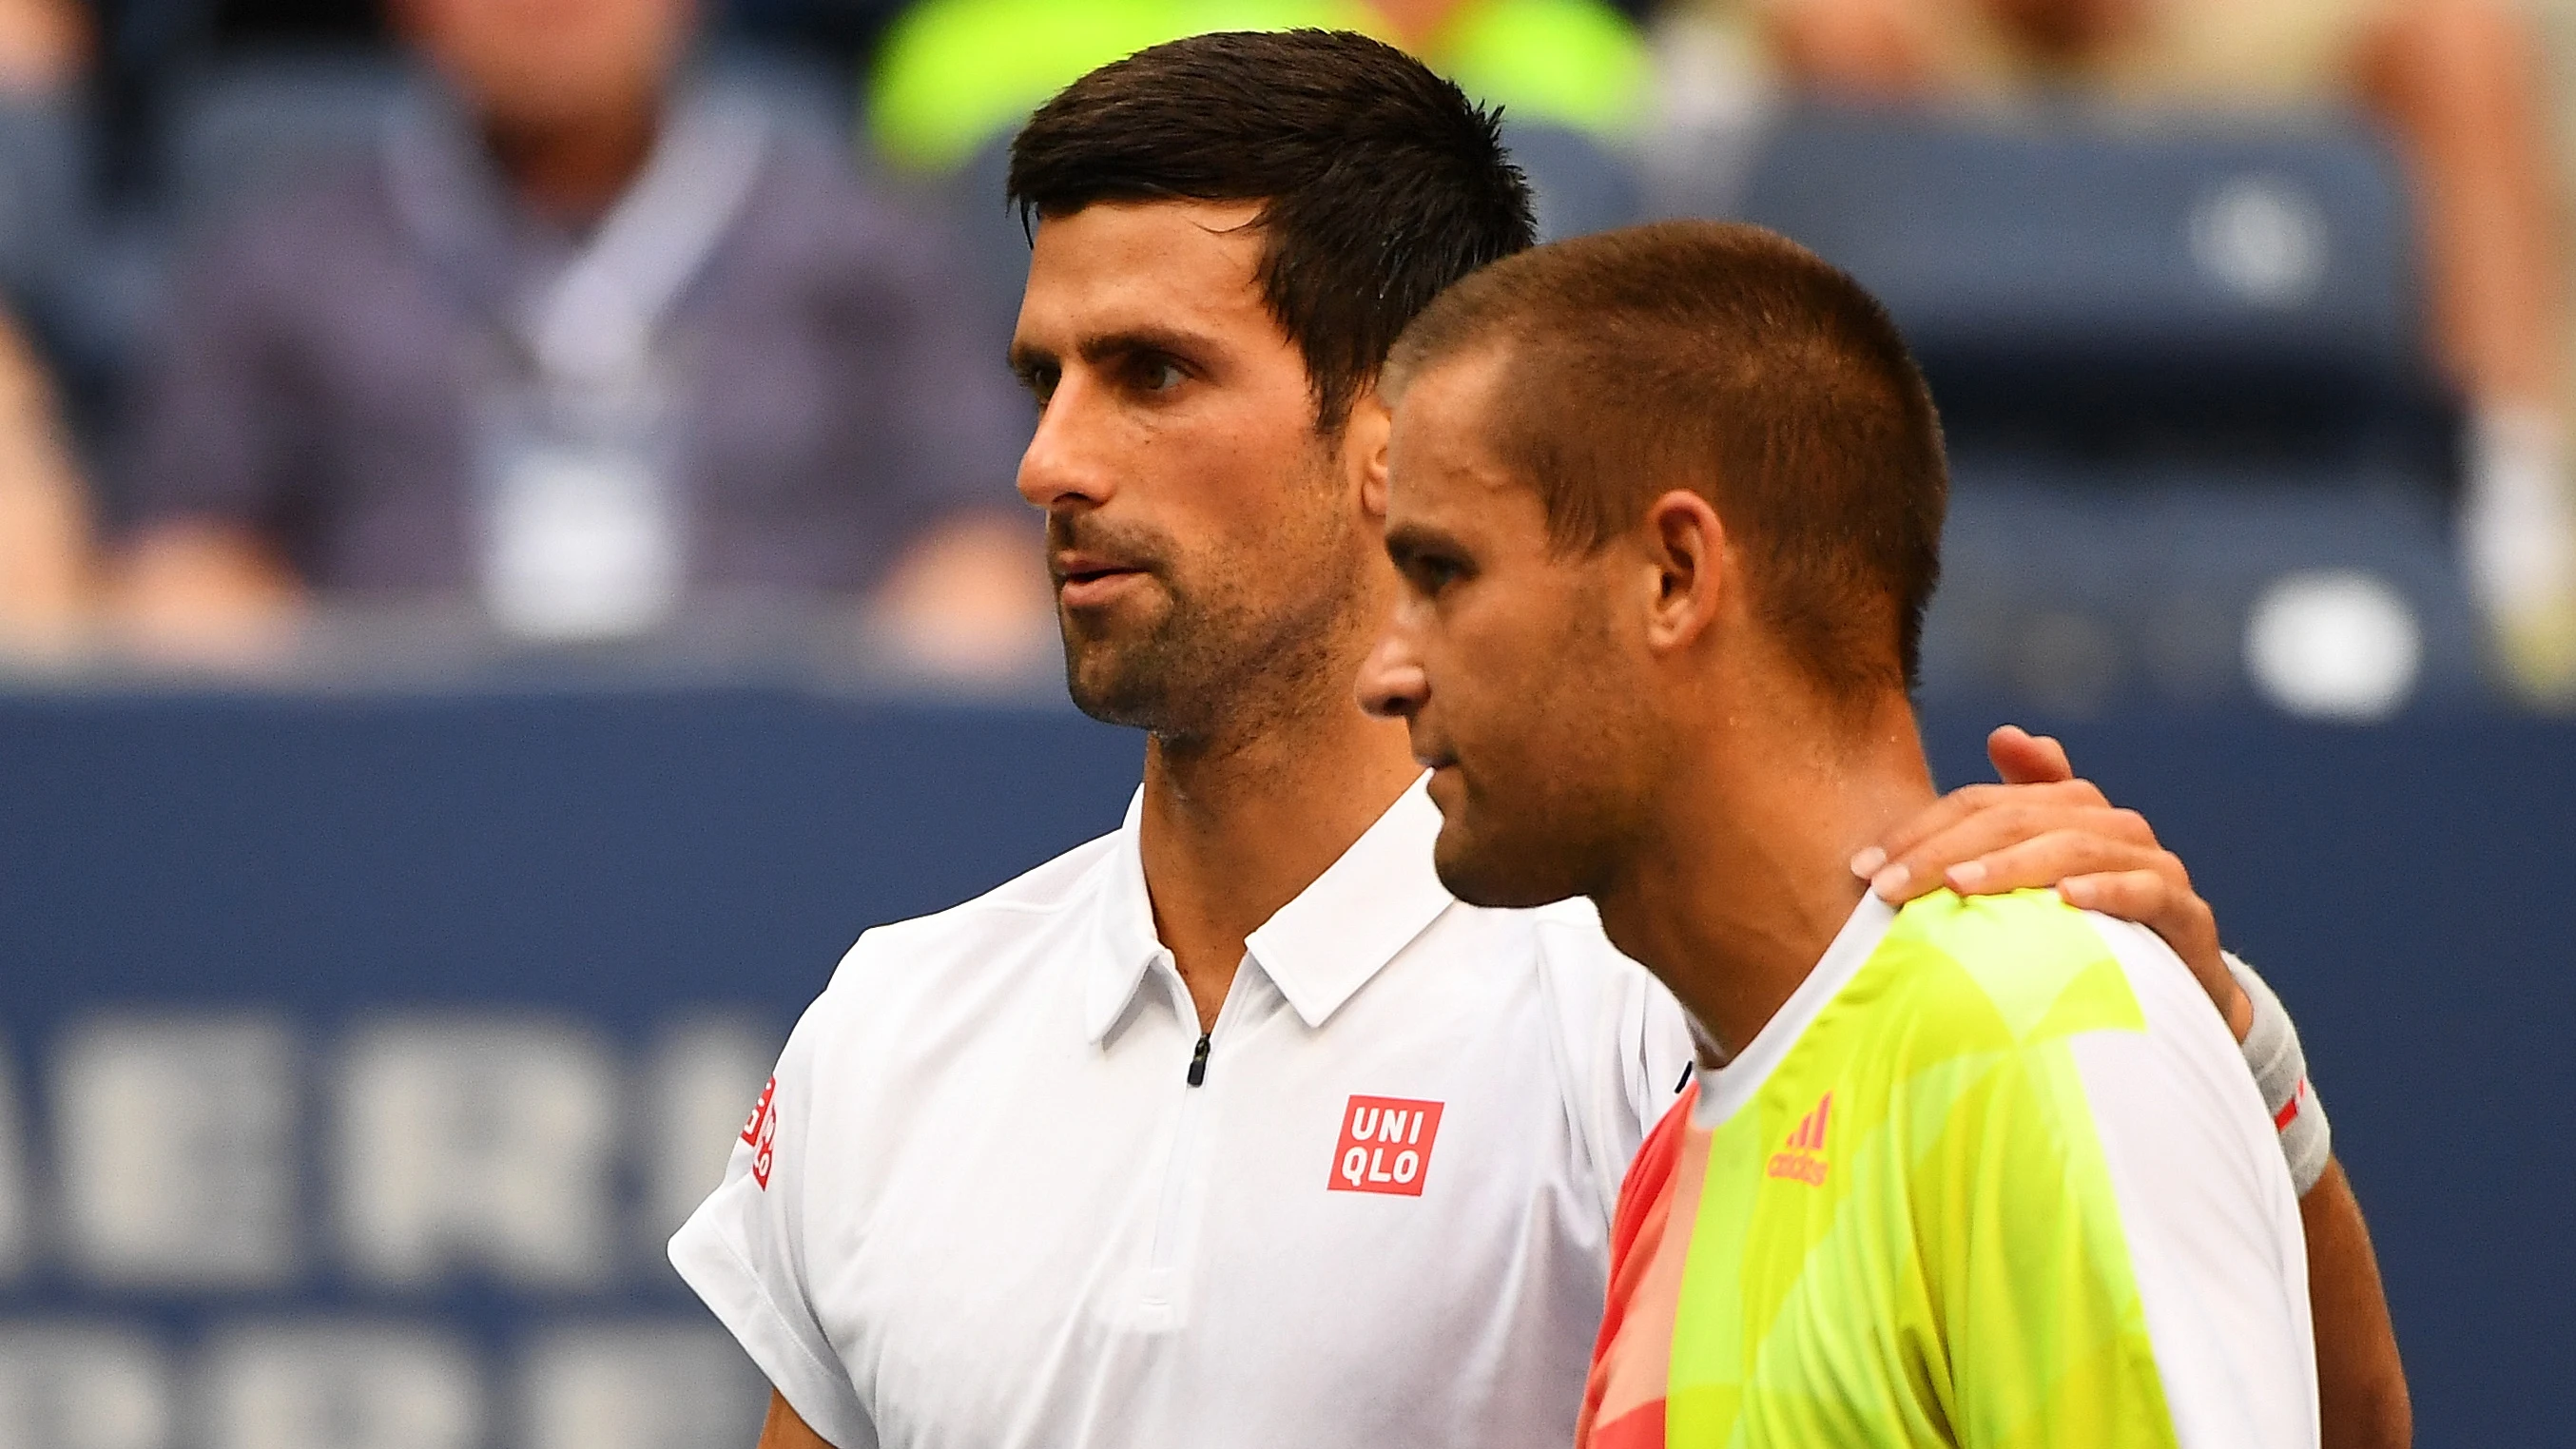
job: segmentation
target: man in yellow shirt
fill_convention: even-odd
[[[1435,299],[1395,345],[1380,386],[1393,411],[1384,483],[1387,549],[1405,588],[1360,683],[1372,712],[1404,720],[1443,817],[1434,862],[1453,894],[1484,907],[1529,908],[1587,895],[1612,943],[1663,979],[1702,1030],[1699,1078],[1631,1168],[1614,1229],[1612,1287],[1577,1441],[1601,1449],[1689,1446],[2316,1445],[2321,1434],[2307,1263],[2297,1193],[2273,1143],[2273,1115],[2168,945],[2045,890],[1967,902],[1945,890],[1894,907],[1855,878],[1854,854],[1934,798],[1910,701],[1946,502],[1946,471],[1932,399],[1887,314],[1850,279],[1783,238],[1740,224],[1677,222],[1560,243],[1496,262]]]

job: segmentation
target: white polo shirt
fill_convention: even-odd
[[[1657,982],[1608,946],[1587,906],[1492,912],[1455,902],[1431,868],[1438,813],[1418,784],[1315,883],[1256,932],[1204,1049],[1192,1002],[1151,921],[1132,805],[1124,827],[955,910],[867,932],[797,1027],[721,1185],[671,1242],[672,1261],[811,1427],[836,1446],[1459,1446],[1562,1449],[1571,1439],[1606,1287],[1607,1231],[1622,1176],[1645,1132],[1673,1099],[1691,1051],[1683,1016]]]

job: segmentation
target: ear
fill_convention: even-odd
[[[1391,429],[1391,412],[1380,393],[1373,387],[1353,402],[1344,430],[1343,449],[1344,466],[1356,475],[1362,512],[1372,528],[1383,528],[1388,508],[1388,441]]]
[[[1689,489],[1674,489],[1656,498],[1647,508],[1640,533],[1654,577],[1647,632],[1648,648],[1660,654],[1692,647],[1716,623],[1734,585],[1724,523],[1706,498]]]

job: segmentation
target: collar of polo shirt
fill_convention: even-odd
[[[1428,797],[1426,773],[1333,866],[1249,936],[1247,951],[1309,1028],[1321,1028],[1340,1006],[1439,916],[1455,900],[1439,882],[1433,864],[1433,846],[1442,818]],[[1140,829],[1142,789],[1132,799],[1113,849],[1099,917],[1104,950],[1095,957],[1084,991],[1084,1027],[1087,1041],[1100,1045],[1119,1021],[1153,964],[1167,954],[1155,930],[1141,859]]]

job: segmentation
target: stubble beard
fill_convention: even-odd
[[[1330,538],[1288,572],[1294,586],[1267,600],[1225,578],[1222,566],[1195,569],[1186,583],[1167,552],[1151,573],[1162,607],[1150,622],[1089,628],[1069,614],[1061,617],[1068,690],[1078,709],[1102,722],[1146,731],[1167,746],[1187,747],[1230,738],[1250,738],[1296,717],[1352,702],[1346,642],[1356,636],[1351,617],[1363,602],[1355,549]]]

